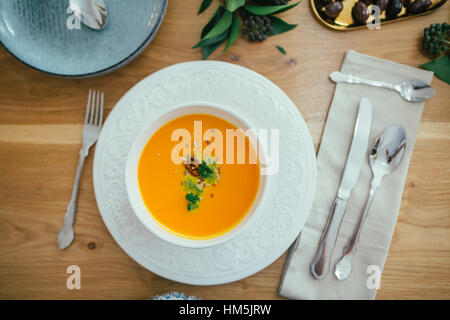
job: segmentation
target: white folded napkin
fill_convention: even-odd
[[[412,103],[405,100],[396,92],[386,89],[353,84],[337,84],[324,130],[317,158],[318,178],[317,191],[311,214],[301,234],[296,248],[292,247],[287,259],[279,290],[281,296],[294,299],[374,299],[376,294],[377,270],[382,271],[389,248],[398,215],[408,168],[421,118],[424,103]],[[350,197],[331,262],[329,274],[322,280],[315,280],[310,272],[310,264],[318,245],[328,217],[332,203],[335,198],[351,142],[359,103],[362,97],[368,97],[373,105],[373,119],[369,145],[369,149],[379,134],[388,127],[398,123],[405,127],[407,136],[407,145],[403,160],[395,171],[383,178],[382,183],[377,191],[369,213],[362,230],[358,247],[353,260],[353,272],[347,280],[338,281],[333,273],[335,265],[342,254],[343,249],[353,232],[366,200],[372,175],[368,160],[364,162],[357,184]],[[351,50],[346,53],[341,72],[355,75],[362,78],[392,82],[400,82],[413,79],[419,79],[430,84],[433,76],[432,72],[422,70],[358,53]]]

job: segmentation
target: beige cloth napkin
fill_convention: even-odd
[[[376,275],[372,269],[367,270],[368,266],[375,265],[382,271],[389,248],[398,215],[408,168],[422,114],[424,103],[411,103],[406,101],[397,93],[387,89],[351,84],[337,84],[332,104],[330,108],[317,157],[318,181],[316,196],[310,216],[302,232],[296,248],[292,247],[287,259],[279,290],[279,295],[293,299],[374,299],[377,291],[373,286]],[[390,125],[400,124],[405,127],[407,135],[407,145],[404,157],[400,165],[393,173],[384,177],[375,197],[361,233],[359,245],[353,261],[353,271],[349,278],[343,281],[337,280],[334,274],[334,266],[342,254],[344,246],[352,234],[366,199],[372,174],[368,161],[364,162],[357,184],[350,197],[331,262],[329,274],[323,280],[315,280],[310,272],[310,263],[315,253],[329,214],[332,203],[335,198],[351,142],[359,103],[361,97],[368,97],[373,105],[373,115],[371,132],[369,143],[369,149],[379,134]],[[341,72],[355,75],[362,78],[392,82],[399,82],[412,79],[420,79],[430,84],[434,73],[358,53],[351,50],[346,53]]]

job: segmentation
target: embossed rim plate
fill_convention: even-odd
[[[100,213],[110,233],[124,251],[145,268],[165,278],[184,283],[196,285],[210,285],[227,283],[245,278],[265,268],[281,256],[290,246],[304,226],[311,209],[316,187],[316,158],[311,136],[304,120],[294,104],[283,91],[268,79],[248,69],[228,63],[213,61],[193,61],[171,66],[154,73],[138,83],[121,98],[108,117],[97,144],[94,162],[94,189]],[[279,129],[280,145],[279,172],[271,177],[266,203],[269,204],[246,232],[223,244],[201,249],[179,247],[159,239],[144,227],[134,214],[128,201],[124,180],[126,158],[132,142],[149,120],[188,104],[195,105],[225,105],[250,121],[255,128]]]

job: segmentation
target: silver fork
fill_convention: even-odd
[[[89,152],[90,147],[95,144],[99,136],[103,122],[103,114],[104,96],[103,92],[98,92],[90,90],[88,100],[82,137],[82,147],[79,153],[79,160],[72,192],[71,199],[68,205],[66,213],[64,217],[64,223],[57,237],[57,244],[60,249],[64,249],[71,245],[74,238],[74,234],[73,225],[75,220],[75,216],[77,208],[77,200],[81,175],[85,159]]]

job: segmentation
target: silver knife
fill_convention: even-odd
[[[362,98],[360,102],[356,123],[350,149],[342,176],[340,185],[325,228],[320,241],[319,246],[311,263],[311,273],[317,279],[322,279],[329,272],[330,261],[336,242],[339,231],[352,190],[357,182],[362,164],[366,158],[372,118],[372,104],[368,98]]]

